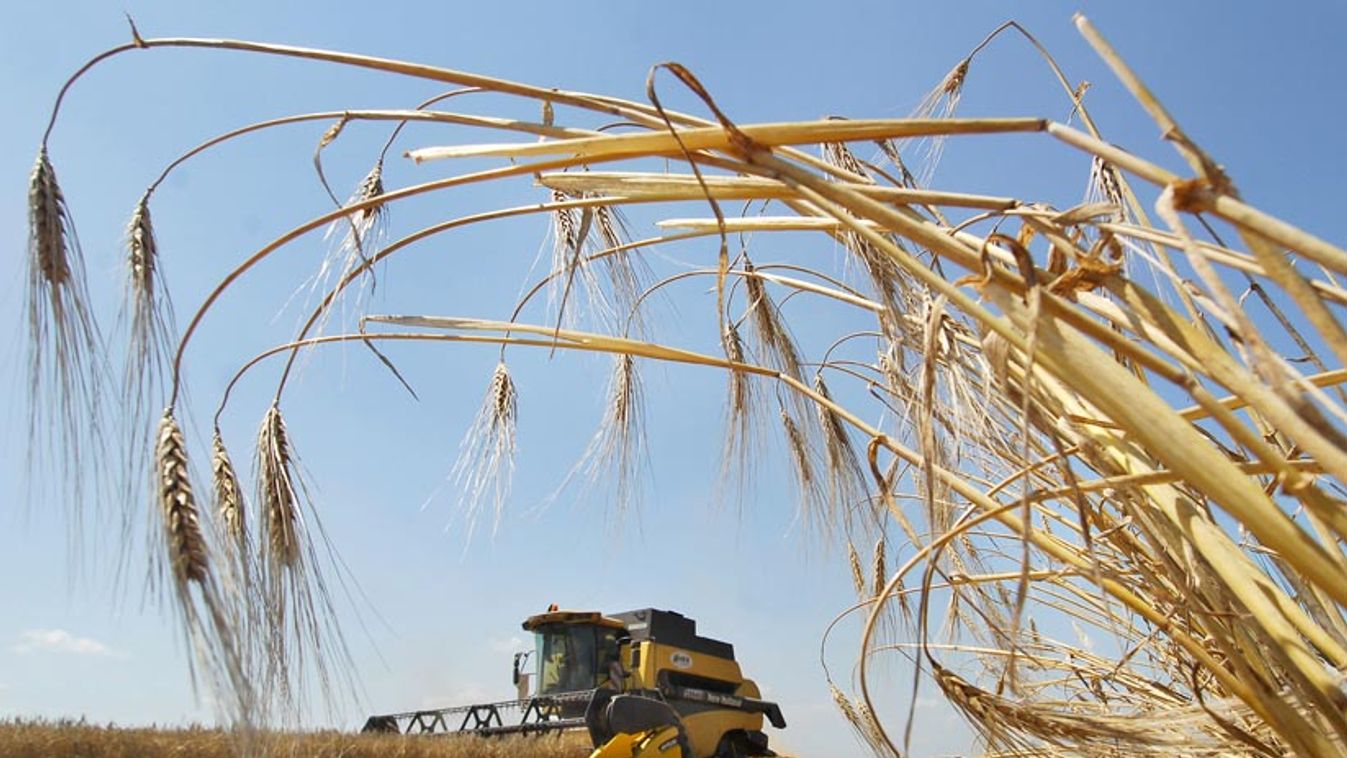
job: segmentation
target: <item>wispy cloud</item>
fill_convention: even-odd
[[[9,647],[10,651],[17,654],[26,655],[37,653],[55,653],[96,656],[123,657],[103,643],[91,638],[76,636],[63,629],[34,629],[21,632],[16,642]]]

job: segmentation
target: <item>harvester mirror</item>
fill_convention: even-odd
[[[512,683],[517,686],[520,682],[521,674],[521,663],[528,658],[529,653],[525,651],[514,653],[512,668]]]

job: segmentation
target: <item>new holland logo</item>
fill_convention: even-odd
[[[671,661],[674,666],[680,669],[687,669],[691,668],[693,664],[693,660],[690,655],[682,651],[675,651],[671,657]]]

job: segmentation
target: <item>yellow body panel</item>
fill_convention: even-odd
[[[632,670],[628,688],[657,689],[659,672],[667,671],[726,682],[737,686],[732,694],[754,698],[760,698],[759,688],[752,680],[744,679],[739,665],[736,661],[646,640],[639,644],[639,665]],[[763,729],[763,715],[724,708],[710,707],[706,710],[682,714],[683,725],[687,733],[692,756],[709,756],[714,753],[723,735],[734,730],[755,731]],[[630,653],[626,657],[630,663]]]
[[[717,709],[684,716],[682,720],[693,756],[700,758],[714,755],[722,737],[726,732],[738,729],[749,730],[760,729],[762,724],[762,716],[728,709]]]
[[[647,640],[640,643],[640,662],[635,672],[639,687],[653,689],[657,687],[658,671],[665,670],[738,684],[744,679],[738,662],[702,653],[693,652]]]
[[[602,746],[598,747],[590,754],[590,758],[691,758],[684,755],[677,743],[677,730],[674,726],[632,734],[622,733],[616,735]]]

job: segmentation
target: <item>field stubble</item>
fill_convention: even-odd
[[[590,753],[588,738],[584,733],[488,739],[473,737],[422,737],[395,735],[368,735],[327,731],[300,733],[262,733],[249,743],[224,730],[197,726],[181,728],[129,727],[90,724],[82,721],[0,720],[0,755],[16,758],[67,756],[86,758],[157,758],[165,756],[230,757],[238,755],[364,758],[501,758],[524,755],[540,758],[572,758]]]

